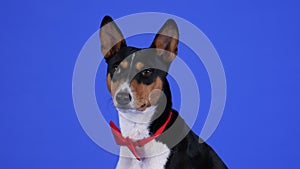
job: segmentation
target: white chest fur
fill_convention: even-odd
[[[137,147],[138,154],[142,157],[141,161],[138,161],[127,147],[121,146],[120,152],[120,156],[119,161],[117,165],[117,169],[164,169],[164,167],[170,154],[170,149],[164,144],[155,140],[151,141],[142,147]],[[127,112],[125,113],[119,112],[119,121],[121,130],[123,137],[128,137],[134,140],[138,140],[149,137],[149,132],[148,128],[150,124],[151,117],[153,116],[156,107],[149,107],[143,112]]]

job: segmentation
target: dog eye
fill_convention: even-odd
[[[151,69],[147,69],[141,72],[142,77],[147,78],[151,76],[153,72],[153,70]]]
[[[118,65],[114,65],[113,70],[114,68],[114,73],[119,74],[121,71],[120,67]]]

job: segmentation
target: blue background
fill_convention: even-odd
[[[147,1],[136,0],[110,1],[22,1],[10,0],[1,3],[0,12],[1,27],[0,66],[0,92],[1,96],[0,105],[0,168],[11,169],[23,168],[34,169],[62,169],[66,168],[81,169],[114,168],[118,157],[99,148],[83,131],[77,119],[72,100],[72,75],[75,62],[81,48],[85,42],[98,28],[102,17],[108,14],[116,18],[136,12],[152,11],[170,13],[186,19],[199,27],[211,40],[219,54],[226,72],[228,89],[227,101],[223,117],[218,128],[208,142],[219,154],[230,168],[235,169],[262,168],[267,169],[298,168],[300,132],[299,122],[300,118],[298,107],[300,98],[300,89],[299,43],[300,35],[299,10],[300,6],[299,2],[290,0],[285,1],[271,0],[258,1],[254,0],[200,1],[196,2],[180,1],[161,1],[157,0]],[[209,101],[206,101],[203,111],[207,109]],[[209,91],[203,91],[207,96],[209,100]],[[97,92],[106,89],[96,89]]]

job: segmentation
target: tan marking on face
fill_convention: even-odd
[[[106,81],[107,87],[109,92],[111,93],[111,77],[109,72],[107,75]]]
[[[140,71],[144,68],[145,65],[141,62],[138,62],[136,65],[136,69]]]
[[[127,69],[129,65],[128,61],[122,61],[120,64],[120,65],[123,69]]]
[[[134,107],[135,105],[135,108],[141,111],[145,110],[146,108],[156,104],[158,100],[159,100],[163,85],[162,80],[161,81],[160,77],[157,77],[153,83],[149,85],[146,85],[142,83],[139,83],[135,80],[131,82],[131,86],[134,100],[135,100]],[[155,90],[155,94],[151,93],[154,89]],[[145,104],[146,106],[143,107],[141,106]],[[159,91],[161,92],[156,92]]]

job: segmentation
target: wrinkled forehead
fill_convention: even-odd
[[[121,67],[122,70],[127,69],[131,71],[141,71],[145,69],[156,69],[161,70],[165,72],[167,72],[169,64],[163,60],[161,56],[158,55],[157,49],[153,48],[139,49],[138,48],[126,47],[117,52],[114,57],[111,58],[107,63],[111,66],[117,66]]]
[[[106,60],[106,61],[108,65],[108,66],[112,66],[118,64],[127,58],[129,59],[128,57],[134,53],[135,53],[140,50],[141,50],[141,49],[130,47],[125,47],[123,48],[122,48],[111,57],[107,59]]]

